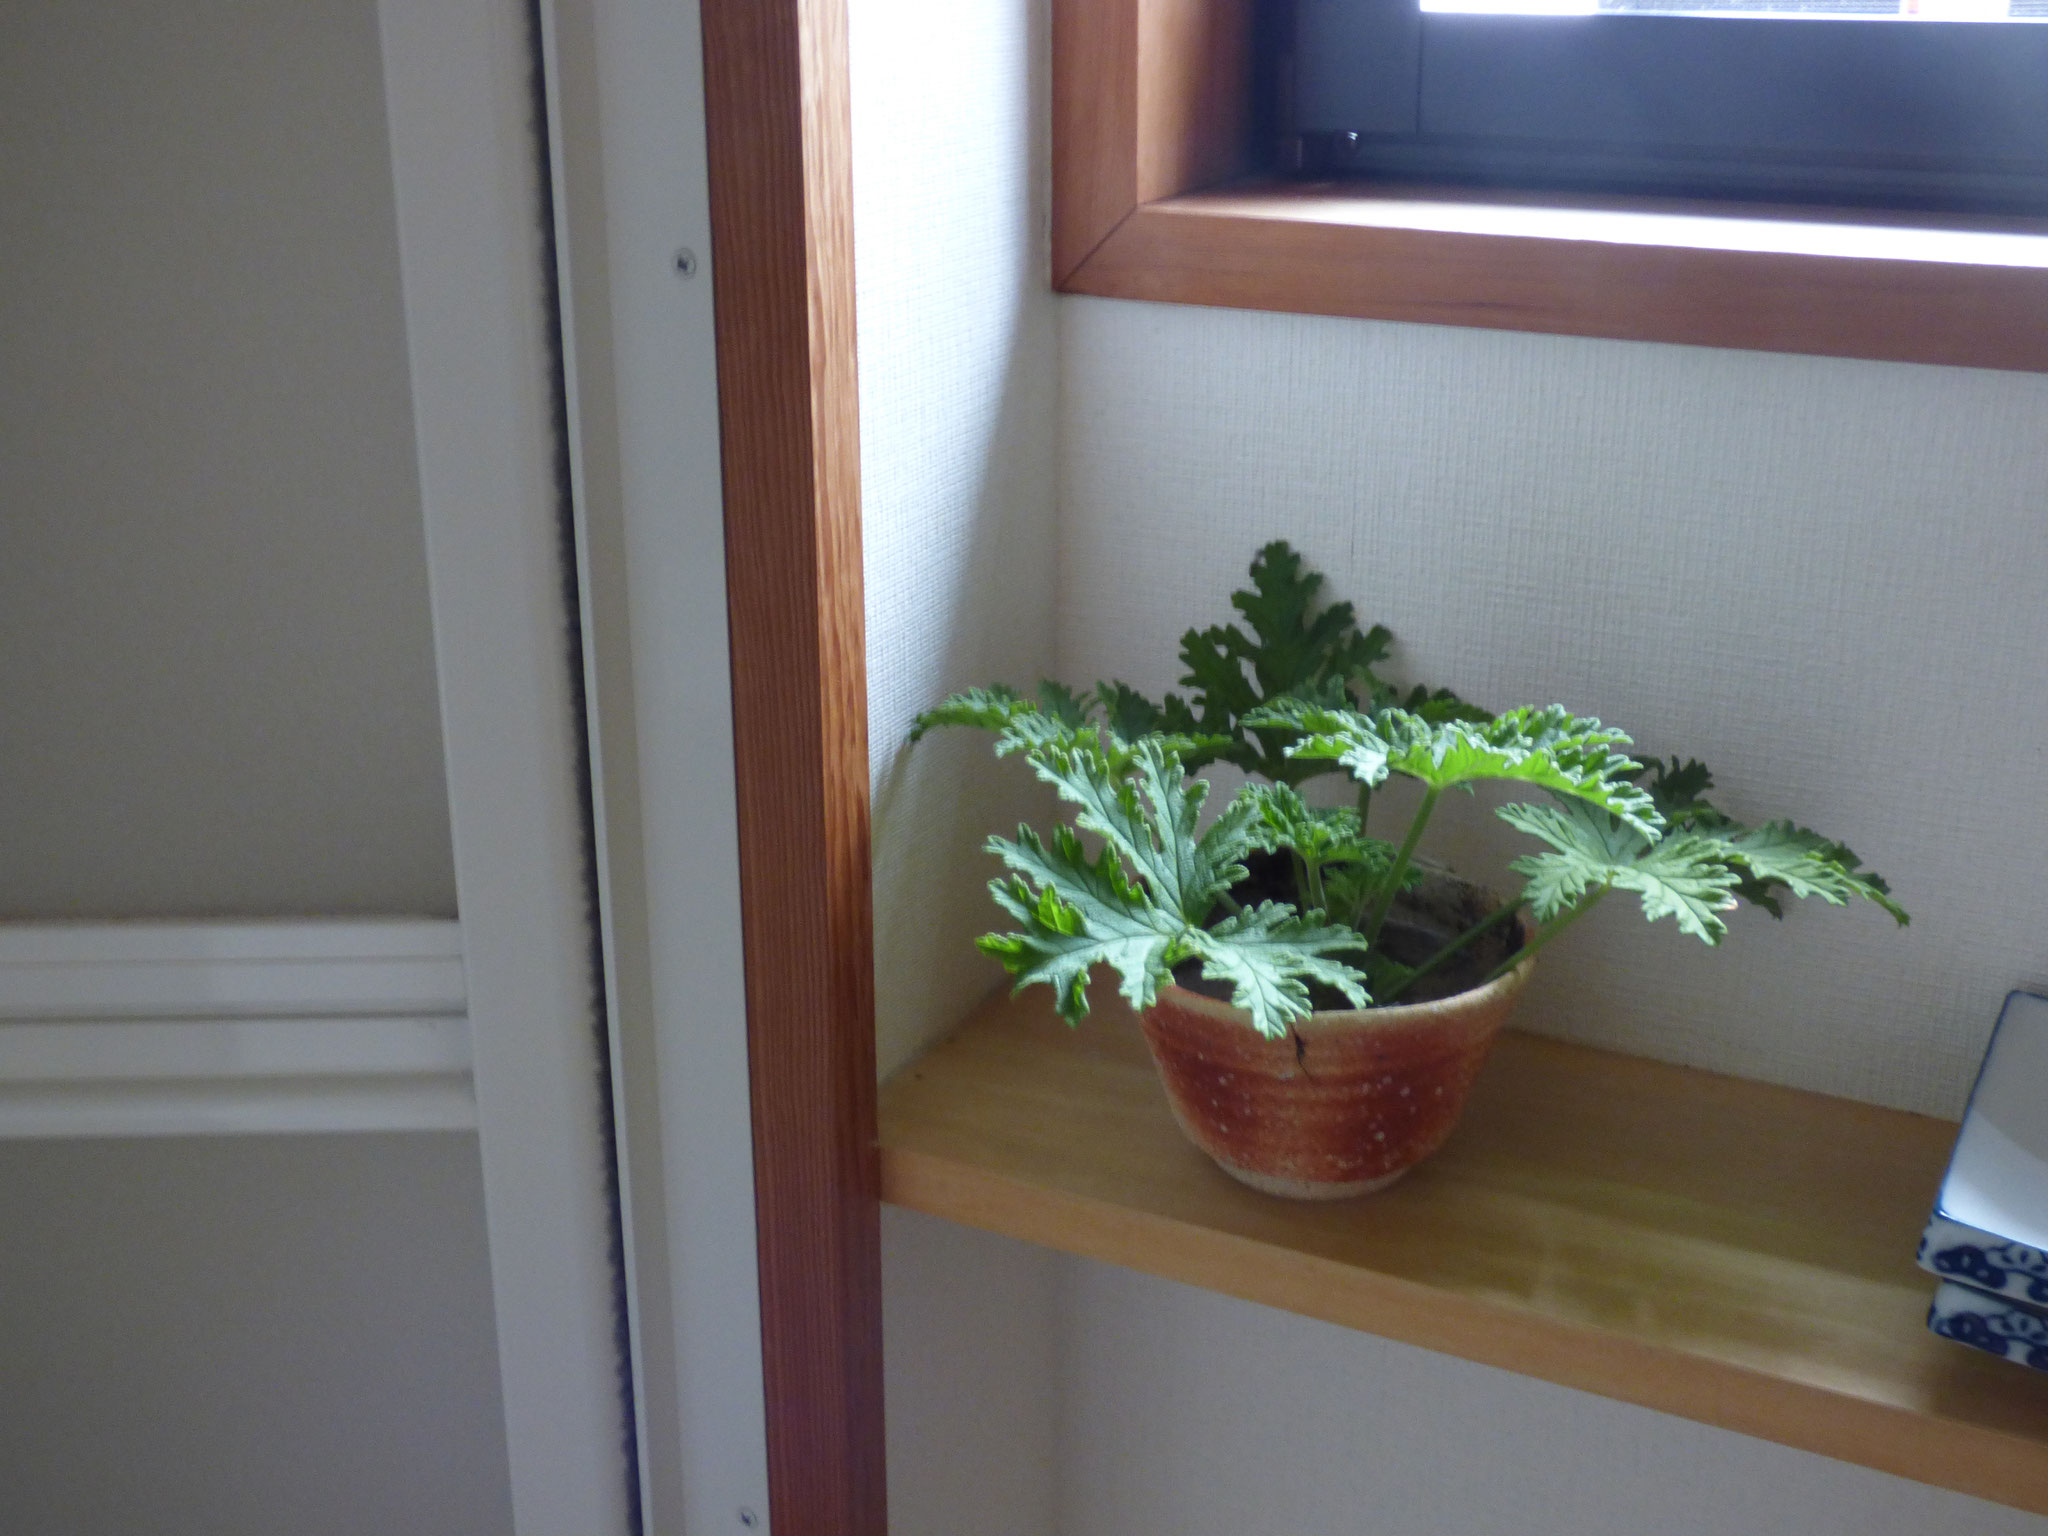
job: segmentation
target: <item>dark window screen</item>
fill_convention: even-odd
[[[2048,0],[1743,0],[1424,0],[1291,0],[1291,22],[1275,39],[1285,139],[1309,174],[1424,178],[1526,187],[1578,187],[1850,203],[2048,213]]]

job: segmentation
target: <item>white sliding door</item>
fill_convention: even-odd
[[[379,9],[459,909],[462,915],[477,1112],[515,1521],[520,1533],[624,1531],[630,1494],[621,1365],[616,1357],[608,1179],[609,1104],[602,1091],[600,1006],[588,896],[578,715],[570,657],[556,435],[532,30],[514,0],[387,0]]]
[[[701,69],[696,5],[665,0],[200,0],[170,11],[117,0],[102,8],[0,7],[0,299],[0,1528],[9,1534],[617,1536],[767,1529]]]
[[[615,1530],[626,1516],[620,1363],[614,1358],[606,1158],[617,1157],[637,1500],[646,1530],[684,1536],[767,1525],[731,733],[700,48],[694,4],[542,4],[538,40],[512,0],[383,0],[385,51],[475,1069],[515,1509],[521,1532]],[[558,319],[583,698],[570,695],[548,348]],[[546,86],[550,227],[542,225],[533,141],[533,42]],[[595,1095],[593,937],[600,940],[612,1101]],[[536,301],[544,237],[557,266],[559,312],[545,318]],[[584,884],[582,793],[594,819],[594,884]]]

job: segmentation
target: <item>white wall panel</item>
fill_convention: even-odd
[[[461,953],[452,923],[220,924],[218,918],[456,912],[378,26],[374,0],[102,4],[0,5],[0,916],[89,921],[0,931],[0,1117],[8,1132],[95,1133],[99,1140],[0,1140],[0,1520],[8,1535],[506,1531],[509,1487],[476,1143],[471,1133],[105,1138],[116,1131],[370,1130],[472,1121]],[[429,941],[395,957],[372,931],[404,927]],[[134,916],[208,919],[187,929],[102,922]]]
[[[476,1123],[461,933],[453,921],[344,919],[321,922],[0,925],[0,1138],[187,1134],[474,1129]]]
[[[2048,617],[2036,594],[2048,562],[2048,377],[1087,300],[1070,300],[1063,312],[1061,669],[1076,680],[1116,669],[1153,688],[1172,684],[1180,630],[1222,618],[1256,544],[1284,535],[1330,575],[1333,590],[1396,631],[1398,675],[1450,684],[1493,706],[1557,700],[1632,730],[1647,753],[1700,755],[1719,775],[1726,809],[1746,819],[1786,814],[1847,841],[1891,878],[1916,922],[1901,933],[1875,910],[1795,909],[1782,926],[1746,911],[1716,953],[1612,899],[1539,966],[1524,1022],[1593,1043],[1932,1113],[1958,1114],[2002,993],[2048,980],[2040,907],[2048,828],[2036,812],[2048,723],[2037,703]],[[1454,801],[1438,819],[1483,830],[1424,844],[1492,869],[1519,848],[1512,833]]]
[[[0,1143],[0,1529],[15,1536],[507,1536],[512,1518],[476,1138],[471,1132]]]
[[[1048,1536],[1055,1530],[1056,1440],[1058,1255],[1048,1250],[895,1208],[885,1208],[883,1226],[891,1536]]]
[[[1061,1355],[1068,1405],[1060,1438],[1062,1536],[1619,1536],[1911,1536],[1931,1530],[1970,1536],[2045,1536],[2048,1520],[1904,1480],[1109,1266],[1065,1260],[1062,1302],[1072,1325]]]
[[[369,0],[298,0],[291,5],[102,3],[0,7],[0,495],[0,917],[455,914],[455,898],[375,7]]]

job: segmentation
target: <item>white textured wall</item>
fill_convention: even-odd
[[[114,0],[88,5],[0,4],[0,684],[0,917],[454,913],[454,894],[376,24],[373,0],[200,0],[176,6]]]
[[[1189,622],[1220,618],[1256,544],[1285,535],[1402,642],[1397,668],[1496,705],[1556,699],[1634,730],[1646,751],[1704,756],[1738,816],[1789,814],[1847,840],[1891,877],[1917,921],[1901,934],[1874,910],[1795,910],[1782,927],[1747,913],[1718,953],[1644,923],[1616,897],[1541,965],[1525,1022],[1600,1044],[1923,1110],[1957,1113],[2002,992],[2048,978],[2048,948],[2035,917],[2048,834],[2034,810],[2048,727],[2035,699],[2048,620],[2031,593],[2048,552],[2048,378],[1084,300],[1063,303],[1061,668],[1075,677],[1113,669],[1154,688],[1174,682],[1176,637]],[[1559,1536],[1781,1532],[2048,1534],[2048,1521],[1685,1422],[1100,1266],[1062,1266],[1062,1536],[1237,1536],[1248,1529],[1316,1536]],[[1476,833],[1433,846],[1497,869],[1513,838],[1455,801]]]
[[[943,732],[908,750],[904,737],[915,714],[956,688],[1000,678],[1026,686],[1051,669],[1055,554],[1055,304],[1046,288],[1046,118],[1042,99],[1047,40],[1042,0],[980,5],[854,0],[851,27],[865,563],[881,1070],[886,1074],[951,1025],[997,979],[968,941],[986,926],[988,868],[961,853],[1035,804],[1019,764],[992,765],[985,739]]]
[[[890,1519],[892,1536],[1050,1536],[1056,1527],[1055,1497],[1061,1476],[1057,1419],[1060,1256],[1048,1250],[902,1210],[884,1208],[885,1317]]]
[[[913,716],[955,688],[999,678],[1028,684],[1050,669],[1055,568],[1055,313],[1046,285],[1046,11],[1042,0],[958,6],[941,0],[854,0],[850,7],[869,711],[873,791],[879,1066],[886,1075],[952,1026],[1001,978],[970,945],[992,916],[978,847],[992,828],[1013,823],[1040,803],[1018,763],[993,764],[986,740],[944,732],[909,750],[903,742]],[[900,1536],[1048,1536],[1053,1526],[1053,1259],[1048,1253],[892,1212],[883,1227],[892,1528]]]
[[[1493,707],[1556,700],[1630,730],[1646,753],[1699,755],[1717,772],[1726,808],[1743,819],[1787,815],[1846,841],[1890,877],[1916,921],[1900,932],[1875,909],[1795,908],[1782,925],[1747,911],[1719,952],[1644,922],[1628,897],[1615,896],[1540,963],[1524,1023],[1599,1044],[1933,1113],[1958,1115],[2002,994],[2048,980],[2048,947],[2038,915],[2048,844],[2036,783],[2048,759],[2048,715],[2038,707],[2048,616],[2036,593],[2048,559],[2048,377],[1088,300],[1063,305],[1061,668],[1077,677],[1117,668],[1154,687],[1172,683],[1180,630],[1221,618],[1257,544],[1284,535],[1328,573],[1332,590],[1396,632],[1398,672],[1451,685]],[[1455,799],[1437,813],[1482,835],[1436,840],[1439,851],[1510,854],[1531,845]]]

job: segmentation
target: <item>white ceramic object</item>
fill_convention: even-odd
[[[1938,1288],[1928,1318],[1928,1326],[1935,1334],[2048,1373],[2048,1313],[1962,1284],[1947,1281]]]
[[[1950,1282],[2032,1308],[2048,1308],[2048,998],[2016,991],[2007,998],[1968,1108],[1951,1163],[1920,1246],[1920,1266]]]

